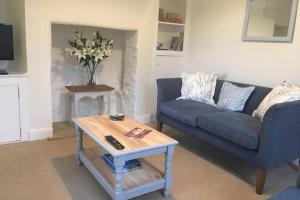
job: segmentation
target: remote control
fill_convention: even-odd
[[[113,146],[118,150],[121,150],[125,148],[117,139],[110,135],[109,136],[105,136],[105,139]]]

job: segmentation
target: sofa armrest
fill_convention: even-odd
[[[271,107],[267,112],[263,120],[262,125],[262,132],[260,136],[259,146],[258,153],[258,160],[259,164],[267,170],[275,167],[286,162],[291,161],[295,159],[300,158],[300,101],[294,101],[285,103],[277,104]]]
[[[182,82],[181,78],[168,78],[166,79],[157,79],[157,113],[159,113],[160,105],[162,103],[174,100],[181,96],[181,92]]]

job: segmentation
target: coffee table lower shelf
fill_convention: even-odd
[[[143,167],[140,169],[124,173],[123,174],[123,179],[122,188],[123,190],[121,199],[128,199],[132,198],[151,192],[164,188],[166,183],[162,172],[156,168],[148,162],[143,159],[140,159]],[[113,199],[116,199],[118,195],[114,190],[115,186],[115,175],[106,165],[100,157],[106,153],[100,148],[97,147],[93,148],[85,149],[79,152],[79,159],[90,172],[96,179],[99,183],[109,194]]]

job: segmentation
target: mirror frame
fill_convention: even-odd
[[[273,37],[275,36],[267,37],[251,36],[247,36],[248,27],[250,15],[251,3],[252,0],[247,0],[247,4],[246,9],[244,23],[242,38],[242,41],[263,42],[292,42],[293,40],[294,33],[295,29],[296,19],[297,15],[298,5],[299,0],[293,0],[292,6],[290,19],[289,26],[288,35],[285,37]]]

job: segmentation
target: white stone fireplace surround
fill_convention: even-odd
[[[123,112],[130,116],[135,116],[136,86],[137,58],[137,31],[132,31],[117,29],[110,29],[106,28],[76,25],[52,24],[51,28],[52,36],[52,41],[51,58],[52,62],[51,67],[51,81],[52,103],[52,114],[53,122],[67,121],[66,111],[67,113],[67,91],[65,88],[66,85],[79,85],[87,83],[87,78],[86,71],[79,66],[76,58],[68,56],[64,48],[69,47],[68,40],[73,40],[73,33],[76,31],[83,31],[87,36],[98,30],[103,36],[114,40],[114,47],[112,55],[103,62],[98,69],[95,78],[98,84],[105,84],[115,88],[112,98],[112,112]],[[100,110],[104,110],[107,103],[101,99],[94,99],[84,98],[80,100],[79,107],[79,112],[81,116],[91,115],[99,113],[99,102],[101,100],[104,106],[100,108]]]

